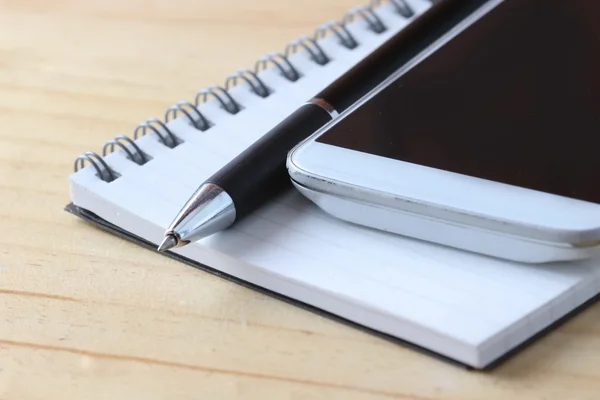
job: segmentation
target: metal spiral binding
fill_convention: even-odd
[[[276,67],[278,68],[282,76],[289,80],[293,82],[297,81],[301,76],[297,69],[293,67],[289,60],[284,55],[275,52],[271,52],[257,60],[254,71],[258,74],[258,73],[267,68],[267,63],[270,62]],[[287,66],[287,69],[281,65],[282,62]]]
[[[189,123],[194,127],[202,131],[205,131],[210,128],[212,124],[194,105],[187,101],[181,101],[173,105],[168,108],[165,113],[164,119],[167,124],[171,119],[176,119],[179,113],[184,114]]]
[[[106,157],[109,152],[113,152],[115,147],[116,146],[120,147],[127,155],[129,159],[133,161],[139,165],[143,165],[148,161],[148,157],[143,153],[139,147],[133,140],[128,137],[124,135],[120,135],[105,143],[103,150],[103,157]],[[120,142],[122,141],[126,142],[134,149],[134,153],[124,144]]]
[[[393,6],[399,14],[405,18],[411,18],[415,13],[414,11],[408,4],[405,0],[388,0]],[[370,4],[371,8],[375,8],[379,6],[384,0],[371,0]]]
[[[239,70],[226,78],[225,85],[225,90],[228,91],[233,87],[237,85],[238,78],[243,80],[250,86],[252,91],[259,96],[265,98],[270,94],[270,90],[267,87],[257,75],[256,73],[248,69],[244,70]],[[248,74],[252,78],[253,79],[248,78]]]
[[[223,108],[231,114],[235,114],[241,110],[240,106],[239,106],[228,92],[228,91],[221,87],[216,85],[214,85],[200,91],[196,94],[195,99],[195,105],[198,106],[202,103],[206,102],[208,98],[208,95],[213,95],[221,104]],[[217,92],[222,92],[223,97],[226,97],[228,101],[223,100],[223,98]]]
[[[143,165],[151,159],[141,151],[135,142],[139,137],[145,135],[150,131],[156,135],[161,143],[167,147],[173,148],[183,142],[165,124],[181,115],[194,127],[203,132],[215,125],[199,110],[199,106],[211,97],[215,98],[223,109],[233,115],[244,109],[230,94],[230,90],[241,81],[246,82],[253,93],[262,98],[267,98],[272,92],[258,76],[270,64],[280,72],[281,76],[293,83],[303,77],[288,59],[302,47],[309,55],[311,60],[319,65],[326,65],[331,59],[317,42],[329,34],[335,35],[340,45],[350,50],[359,46],[359,41],[347,30],[347,25],[359,18],[367,23],[370,30],[378,34],[388,29],[375,12],[375,8],[385,1],[389,2],[400,16],[408,18],[414,15],[412,8],[403,0],[371,0],[369,5],[357,7],[346,12],[340,22],[330,21],[314,30],[312,37],[304,35],[288,43],[284,50],[283,54],[275,52],[267,54],[257,60],[253,70],[247,69],[239,70],[226,78],[224,86],[210,86],[196,93],[194,103],[187,101],[180,101],[171,106],[165,111],[164,122],[156,118],[150,118],[136,127],[133,133],[133,140],[124,135],[119,135],[104,144],[102,157],[93,152],[87,152],[77,157],[74,163],[75,172],[84,167],[86,160],[94,167],[99,178],[104,181],[110,182],[118,178],[118,174],[111,170],[103,158],[118,147],[126,154],[127,158],[139,165]]]
[[[112,171],[104,160],[97,154],[93,152],[85,152],[76,158],[74,164],[74,171],[76,172],[80,169],[84,167],[86,160],[92,164],[96,171],[98,177],[102,180],[106,182],[110,182],[116,179],[116,174]],[[101,167],[97,164],[101,164]]]
[[[365,5],[356,7],[348,11],[344,16],[342,20],[342,24],[348,24],[354,21],[357,16],[362,17],[368,24],[370,29],[374,32],[379,34],[384,32],[387,28],[376,14],[372,6]]]
[[[353,49],[357,47],[358,43],[351,33],[347,30],[346,26],[336,21],[330,21],[317,28],[314,32],[314,37],[316,41],[327,35],[327,32],[330,32],[338,37],[340,44],[348,49]]]
[[[172,148],[176,146],[179,142],[176,136],[172,132],[166,125],[165,123],[155,118],[149,118],[148,120],[138,125],[134,131],[134,140],[138,139],[139,132],[141,132],[141,136],[145,135],[147,130],[149,129],[158,136],[161,142],[166,146]],[[161,133],[161,129],[167,135],[165,136]],[[158,124],[158,128],[154,126]]]
[[[293,53],[297,52],[299,46],[303,47],[310,55],[310,58],[316,63],[320,65],[326,65],[330,61],[329,58],[318,44],[316,40],[309,37],[305,35],[303,35],[288,44],[285,49],[284,54],[286,58],[289,58]]]

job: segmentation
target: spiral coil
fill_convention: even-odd
[[[125,135],[119,135],[105,143],[102,150],[102,156],[90,151],[83,153],[74,160],[74,171],[84,168],[86,160],[92,165],[100,179],[106,182],[110,182],[118,178],[118,174],[110,168],[103,158],[118,148],[123,151],[127,158],[138,165],[143,165],[152,158],[145,154],[134,141],[150,132],[156,135],[161,143],[172,149],[182,142],[167,126],[168,122],[181,116],[192,126],[201,131],[209,130],[214,124],[199,110],[199,106],[211,97],[215,98],[221,108],[230,114],[234,115],[243,110],[243,106],[236,101],[229,91],[241,81],[247,82],[251,92],[264,99],[274,92],[257,75],[270,65],[278,70],[281,76],[291,82],[295,82],[303,76],[288,59],[302,48],[309,54],[310,59],[318,65],[326,65],[331,59],[317,41],[329,35],[336,36],[339,44],[351,51],[360,45],[358,41],[347,29],[347,25],[358,19],[362,19],[374,33],[379,34],[384,32],[388,29],[374,10],[387,1],[401,17],[408,18],[414,16],[414,11],[405,0],[372,0],[370,4],[354,8],[345,13],[341,21],[329,21],[315,29],[312,36],[303,35],[288,43],[283,53],[269,53],[258,59],[254,66],[254,70],[246,69],[239,70],[227,77],[223,86],[211,86],[197,92],[193,102],[181,101],[174,104],[165,110],[164,122],[153,117],[139,124],[133,131],[133,140]]]
[[[133,140],[128,137],[124,135],[120,135],[105,143],[103,150],[103,158],[110,152],[114,151],[115,146],[119,147],[127,154],[127,158],[139,165],[145,164],[149,159],[149,158],[146,154],[142,152],[138,145]],[[122,143],[123,141],[130,145],[134,149],[133,153],[126,145]]]
[[[393,6],[398,13],[405,18],[410,18],[415,15],[414,10],[409,6],[405,0],[388,0]],[[384,0],[371,0],[371,8],[375,8],[379,6]]]
[[[387,28],[376,14],[372,6],[367,6],[365,5],[356,7],[350,10],[343,16],[342,23],[346,25],[354,21],[357,17],[361,17],[369,25],[369,29],[376,33],[383,33]]]
[[[330,21],[320,26],[320,27],[315,30],[314,35],[314,39],[318,40],[327,35],[327,32],[330,32],[338,37],[339,44],[346,48],[351,50],[357,47],[358,43],[348,30],[345,25],[339,22],[335,21]]]
[[[297,52],[299,47],[303,47],[310,55],[310,57],[313,61],[319,65],[326,65],[330,61],[329,58],[319,45],[318,45],[316,40],[305,35],[304,35],[290,42],[286,47],[284,53],[286,59],[296,52]]]
[[[179,143],[178,139],[168,127],[167,127],[165,123],[161,121],[156,118],[151,118],[141,123],[134,129],[134,140],[138,140],[140,131],[142,136],[145,135],[148,129],[150,130],[158,136],[160,141],[166,146],[171,148],[175,147]]]

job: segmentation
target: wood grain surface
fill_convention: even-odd
[[[593,306],[490,372],[471,372],[323,318],[160,256],[93,228],[63,211],[69,199],[68,177],[75,157],[86,150],[100,151],[102,144],[118,133],[130,134],[134,126],[151,116],[162,116],[166,107],[179,100],[192,98],[197,90],[219,82],[238,68],[252,66],[256,58],[271,50],[281,50],[288,41],[330,19],[337,19],[360,0],[253,0],[88,0],[0,0],[0,289],[0,399],[388,399],[600,399],[600,305]]]

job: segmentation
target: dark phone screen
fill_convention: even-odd
[[[317,141],[362,152],[587,201],[600,203],[600,0],[506,0],[488,13],[321,136]]]

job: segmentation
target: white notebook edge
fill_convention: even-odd
[[[499,331],[495,336],[476,346],[469,344],[409,321],[402,320],[381,310],[367,307],[352,300],[344,301],[331,295],[278,275],[269,274],[253,265],[220,252],[197,245],[192,247],[183,248],[176,252],[164,254],[193,266],[252,288],[286,300],[291,304],[307,308],[316,313],[336,320],[346,321],[359,328],[395,341],[400,341],[406,345],[469,368],[480,369],[489,369],[523,348],[578,313],[580,309],[600,299],[600,275],[593,280],[578,284],[509,328],[514,336],[507,335],[507,331]],[[96,226],[136,243],[156,252],[156,239],[162,236],[164,228],[145,221],[141,225],[138,217],[127,212],[86,191],[84,187],[71,183],[73,203],[80,204],[67,210],[91,222]],[[520,324],[538,326],[534,332],[519,329]],[[570,302],[563,301],[576,294],[577,298]],[[500,345],[511,337],[511,345]],[[552,318],[545,316],[551,311],[555,312]],[[252,271],[252,277],[247,276],[244,271]],[[86,211],[94,214],[85,216]]]
[[[578,314],[584,308],[600,300],[600,275],[597,274],[593,280],[580,282],[535,311],[531,314],[512,325],[507,332],[499,332],[478,347],[478,365],[488,368],[493,366],[532,343]],[[499,343],[505,341],[507,336],[512,339],[508,351],[503,347],[499,347]],[[538,326],[536,330],[532,332],[520,329],[523,325]],[[549,313],[554,314],[549,318],[545,315]]]

